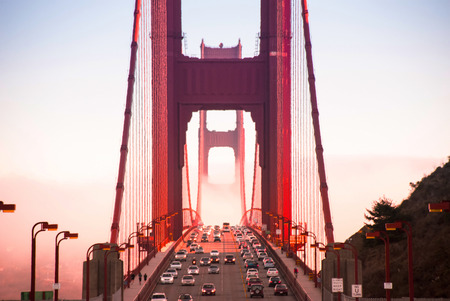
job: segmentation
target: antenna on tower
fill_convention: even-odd
[[[188,47],[187,40],[187,35],[184,31],[182,34],[182,36],[184,44],[184,49],[183,54],[187,56],[187,51]]]
[[[255,50],[254,55],[255,57],[259,55],[260,47],[259,42],[260,44],[260,34],[259,31],[256,35],[255,42]]]

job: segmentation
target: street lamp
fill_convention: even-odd
[[[358,265],[357,252],[356,247],[349,243],[337,243],[333,245],[333,247],[335,250],[344,249],[351,250],[354,256],[355,262],[355,285],[358,285]],[[355,300],[357,301],[360,299],[356,297]],[[348,247],[349,245],[350,249],[346,248],[347,245]]]
[[[68,231],[62,231],[57,234],[55,240],[55,290],[54,301],[58,301],[59,281],[59,246],[60,242],[69,238],[72,239],[77,239],[78,237],[78,233],[71,233]],[[58,236],[61,234],[65,235],[59,240],[58,241]]]
[[[106,251],[104,255],[104,292],[103,301],[107,301],[107,263],[107,259],[108,255],[114,252],[124,252],[125,250],[125,248],[121,248],[117,246],[113,246],[110,250]]]
[[[390,293],[391,288],[392,290],[392,285],[390,282],[390,272],[389,251],[389,238],[386,232],[384,231],[376,231],[374,232],[366,233],[366,239],[375,239],[377,238],[382,239],[385,245],[385,283],[384,287],[386,291],[386,300],[389,301],[391,300]]]
[[[89,262],[90,254],[94,252],[95,247],[97,247],[101,250],[108,250],[110,249],[110,245],[106,243],[104,244],[98,243],[89,247],[87,251],[86,258],[86,301],[89,301],[90,285],[90,276],[89,278],[90,273],[89,266]]]
[[[269,218],[269,223],[268,223],[270,227],[269,232],[270,232],[271,236],[271,239],[269,239],[273,242],[275,240],[276,236],[276,235],[277,234],[273,235],[273,231],[270,230],[273,226],[271,225],[275,224],[271,222],[271,219],[274,218],[274,214],[272,212],[266,211],[265,213]]]
[[[16,205],[14,204],[4,204],[3,201],[0,201],[0,211],[4,212],[5,213],[13,213],[15,211],[16,207]]]
[[[143,232],[141,231],[146,230],[147,232],[146,239],[145,243],[146,243],[147,256],[146,257],[146,263],[148,266],[149,260],[149,239],[150,235],[149,234],[149,230],[153,230],[153,227],[150,225],[152,224],[151,222],[147,225],[143,225],[139,230],[139,232]]]
[[[307,249],[306,244],[307,242],[306,237],[308,236],[304,233],[306,233],[306,229],[303,227],[299,225],[297,226],[300,227],[303,232],[301,232],[300,236],[301,236],[305,239],[301,239],[303,240],[304,258],[304,275],[306,275],[306,265]]]
[[[445,200],[440,203],[430,203],[428,204],[428,208],[429,212],[450,212],[450,201],[447,201]]]
[[[51,231],[56,231],[59,225],[55,224],[50,224],[47,222],[37,222],[32,228],[32,243],[31,274],[31,286],[30,297],[30,301],[35,301],[35,295],[36,287],[35,289],[36,259],[36,238],[37,234],[41,232],[46,230]],[[35,233],[35,228],[39,225],[41,225],[41,229],[39,230]]]
[[[130,279],[130,257],[131,257],[130,253],[130,249],[135,247],[131,245],[131,239],[134,237],[142,237],[143,234],[140,232],[132,232],[128,237],[128,241],[127,245],[129,246],[128,249],[128,255],[127,262],[128,260],[127,275],[128,279]],[[129,280],[127,286],[129,289],[130,285],[130,281]],[[139,261],[138,266],[140,263]],[[138,247],[139,249],[139,246]]]
[[[403,231],[407,234],[408,252],[408,273],[409,293],[409,297],[411,301],[415,300],[414,299],[414,294],[413,271],[413,256],[412,251],[413,253],[412,244],[412,228],[411,224],[405,221],[401,221],[397,222],[391,223],[386,223],[385,226],[386,230],[391,231],[393,231],[399,229]]]
[[[314,239],[314,244],[310,244],[311,249],[312,248],[314,247],[314,264],[315,268],[314,275],[314,279],[315,287],[317,287],[317,251],[316,244],[317,246],[316,236],[313,232],[307,231],[304,232],[300,234],[303,236],[305,235],[311,237]]]

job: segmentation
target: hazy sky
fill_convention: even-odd
[[[0,215],[0,298],[20,298],[19,292],[29,290],[31,227],[38,221],[58,223],[61,229],[80,233],[79,240],[61,243],[61,298],[81,298],[81,264],[87,248],[94,243],[108,240],[119,158],[127,80],[134,1],[114,0],[107,1],[89,0],[66,1],[32,0],[0,0],[0,199],[7,203],[17,203],[17,213]],[[446,0],[383,0],[371,1],[349,0],[310,0],[309,11],[322,137],[336,240],[343,241],[363,225],[365,209],[384,195],[398,204],[409,195],[409,182],[416,182],[446,161],[450,148],[450,3]],[[254,0],[184,0],[183,25],[189,55],[198,56],[201,39],[209,46],[216,46],[222,41],[226,47],[236,45],[240,37],[245,56],[253,56],[259,25],[258,1]],[[38,235],[38,290],[52,290],[54,234],[45,232]]]

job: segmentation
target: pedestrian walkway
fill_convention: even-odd
[[[133,301],[139,293],[144,286],[146,281],[153,278],[152,275],[154,274],[158,267],[163,261],[165,257],[168,250],[173,247],[174,242],[172,241],[166,245],[157,253],[155,257],[150,259],[148,264],[143,267],[141,271],[142,277],[141,283],[139,283],[139,278],[137,274],[135,278],[130,284],[130,288],[126,288],[124,291],[124,301]],[[144,282],[144,275],[147,274],[148,279]]]
[[[299,272],[296,280],[297,282],[306,294],[309,300],[316,301],[322,301],[322,293],[320,288],[315,287],[314,281],[309,280],[309,275],[304,275],[303,267],[297,266]],[[273,250],[283,262],[293,277],[295,277],[294,272],[294,268],[296,267],[296,263],[294,259],[287,256],[286,252],[282,252],[280,247],[278,247],[269,241],[267,242]]]

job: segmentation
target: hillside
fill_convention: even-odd
[[[450,200],[450,160],[420,181],[411,185],[414,189],[410,196],[398,206],[399,213],[412,225],[414,288],[414,295],[418,298],[450,298],[450,213],[428,213],[428,203],[437,203],[443,200]],[[385,251],[383,241],[379,239],[373,240],[365,240],[365,233],[372,231],[365,225],[359,232],[355,234],[348,240],[358,248],[358,253],[363,265],[363,287],[364,297],[385,297],[385,291],[383,287],[385,276]],[[391,280],[393,284],[392,297],[405,297],[409,295],[408,284],[407,237],[403,231],[398,230],[394,232],[389,231],[390,247],[390,270]]]

